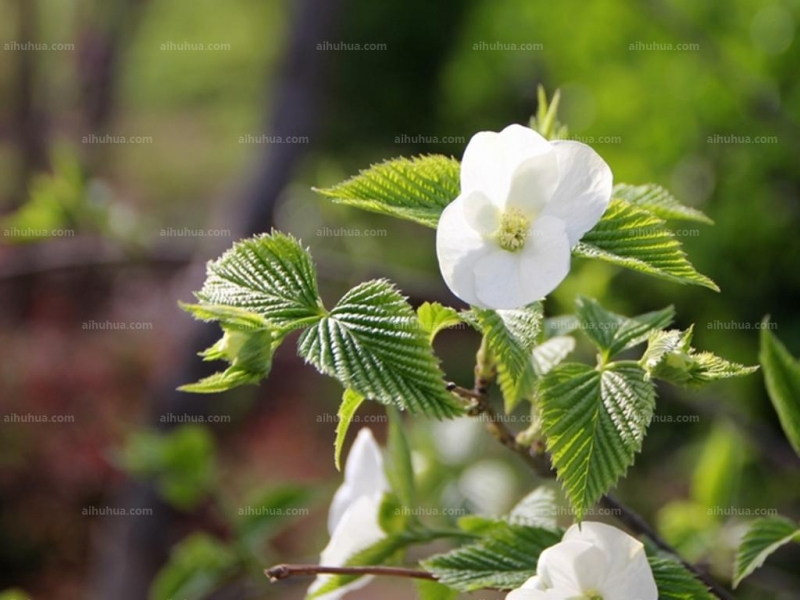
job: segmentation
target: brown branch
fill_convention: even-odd
[[[281,564],[265,570],[266,576],[273,582],[296,576],[314,576],[322,574],[343,575],[370,575],[399,577],[430,580],[436,580],[433,574],[422,570],[380,566],[348,567],[333,567],[309,564]]]

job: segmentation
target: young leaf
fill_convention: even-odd
[[[536,380],[531,357],[541,329],[542,319],[542,306],[538,302],[521,309],[507,310],[497,310],[475,309],[471,315],[467,316],[485,336],[498,370],[498,381],[505,400],[506,412],[511,411],[519,401],[531,393]]]
[[[380,402],[439,417],[450,417],[462,412],[456,401],[446,390],[442,373],[434,356],[427,337],[419,325],[416,314],[401,294],[386,280],[376,280],[361,284],[347,292],[327,316],[305,331],[299,339],[298,346],[300,355],[322,373],[336,378],[346,387],[351,388],[366,397]]]
[[[664,188],[655,184],[648,184],[637,186],[622,183],[614,186],[612,197],[620,199],[637,206],[665,220],[674,220],[689,221],[707,224],[713,224],[712,220],[699,210],[681,204]]]
[[[350,205],[366,210],[413,221],[433,228],[437,226],[439,217],[444,208],[460,194],[460,163],[455,159],[441,155],[429,155],[412,158],[398,158],[374,165],[348,180],[331,188],[315,190],[339,203]]]
[[[572,250],[573,254],[580,257],[598,259],[678,283],[700,285],[719,292],[717,285],[707,277],[698,273],[688,260],[679,242],[662,219],[649,212],[620,199],[614,199],[599,222]]]
[[[535,574],[538,557],[543,550],[559,542],[563,532],[541,528],[521,526],[500,522],[487,533],[481,541],[461,547],[448,553],[434,556],[421,562],[422,566],[444,584],[464,592],[468,592],[484,588],[513,589],[520,586],[529,578]]]
[[[760,362],[763,367],[767,390],[786,436],[797,453],[800,454],[800,362],[796,361],[776,336],[769,331],[766,319],[761,329]]]
[[[690,346],[694,329],[691,327],[685,331],[672,330],[653,332],[648,341],[648,346],[640,361],[640,365],[646,370],[648,378],[657,378],[676,385],[692,388],[698,388],[717,380],[747,375],[757,370],[757,366],[749,367],[723,359],[709,352],[698,352]]]
[[[775,516],[759,519],[754,521],[745,535],[737,552],[733,584],[735,589],[741,581],[762,565],[769,556],[782,546],[793,541],[800,542],[800,525],[782,517]]]
[[[647,313],[631,318],[625,317],[606,310],[594,299],[581,296],[576,301],[576,314],[584,331],[595,345],[609,358],[648,339],[651,332],[662,329],[670,325],[674,317],[674,308],[671,306],[661,310]]]
[[[716,597],[709,592],[707,586],[697,578],[681,564],[672,559],[650,556],[648,558],[659,593],[659,600],[715,600]]]
[[[258,314],[279,328],[294,327],[300,321],[321,319],[325,313],[317,288],[316,272],[309,254],[295,238],[278,232],[273,232],[238,242],[218,259],[208,263],[206,282],[197,297],[206,304],[225,305],[244,309]]]
[[[611,363],[601,370],[577,363],[565,363],[557,367],[540,380],[537,390],[537,400],[542,417],[543,428],[553,463],[578,520],[612,486],[634,461],[635,454],[640,450],[645,433],[653,414],[655,403],[655,392],[653,384],[645,380],[645,371],[635,366]]]
[[[436,336],[441,330],[461,325],[463,321],[456,310],[450,307],[446,307],[436,302],[425,302],[417,308],[417,313],[421,328],[428,336],[431,343],[433,342]]]
[[[347,387],[344,392],[337,416],[337,420],[335,444],[335,465],[337,470],[341,472],[341,454],[345,438],[350,425],[357,410],[365,399],[364,396]]]

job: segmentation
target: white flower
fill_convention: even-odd
[[[334,496],[329,513],[328,528],[331,539],[321,555],[320,564],[326,566],[342,566],[354,555],[381,540],[385,535],[379,524],[378,516],[383,496],[390,489],[384,470],[382,455],[370,429],[364,428],[359,432],[349,454],[345,467],[345,480]],[[353,582],[319,597],[325,600],[337,600],[349,592],[363,587],[369,583],[372,577],[361,577]],[[322,575],[317,577],[308,592],[310,596],[330,580],[331,575]]]
[[[528,580],[522,587],[508,594],[505,600],[658,600],[658,593],[655,581],[642,544],[637,540],[617,528],[597,522],[585,522],[580,526],[574,525],[566,532],[561,542],[541,552],[537,567],[537,575]]]
[[[497,309],[519,308],[543,297],[556,288],[569,272],[571,248],[597,223],[609,204],[612,188],[612,174],[610,168],[596,152],[582,143],[571,141],[548,141],[530,128],[511,124],[501,132],[480,132],[473,136],[466,148],[461,165],[461,194],[442,212],[437,231],[437,255],[441,271],[447,285],[456,296],[474,306]]]

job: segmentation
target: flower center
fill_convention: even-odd
[[[523,248],[529,234],[530,226],[530,219],[525,216],[519,209],[511,208],[504,212],[501,218],[500,225],[496,233],[496,239],[501,248],[510,252],[515,252]]]
[[[589,590],[589,591],[584,592],[584,597],[588,600],[603,600],[603,597],[597,592],[593,590]]]

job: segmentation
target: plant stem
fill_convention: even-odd
[[[516,436],[490,404],[488,390],[495,370],[486,346],[485,336],[476,357],[474,389],[462,396],[474,403],[473,417],[483,415],[487,418],[486,426],[491,435],[507,448],[521,457],[538,477],[550,478],[555,477],[556,473],[543,449],[532,453],[530,448],[523,446],[517,442]],[[639,515],[620,501],[609,495],[604,495],[599,502],[604,508],[608,508],[617,519],[638,535],[646,537],[658,548],[676,558],[687,569],[710,588],[711,593],[722,600],[736,600],[732,595],[695,566],[682,558],[675,549],[670,545]],[[457,385],[452,391],[459,393]]]
[[[399,577],[421,579],[436,580],[432,574],[422,570],[380,566],[348,567],[333,567],[309,564],[280,564],[264,571],[267,577],[274,582],[294,576],[314,576],[322,574],[343,575],[370,575]]]

